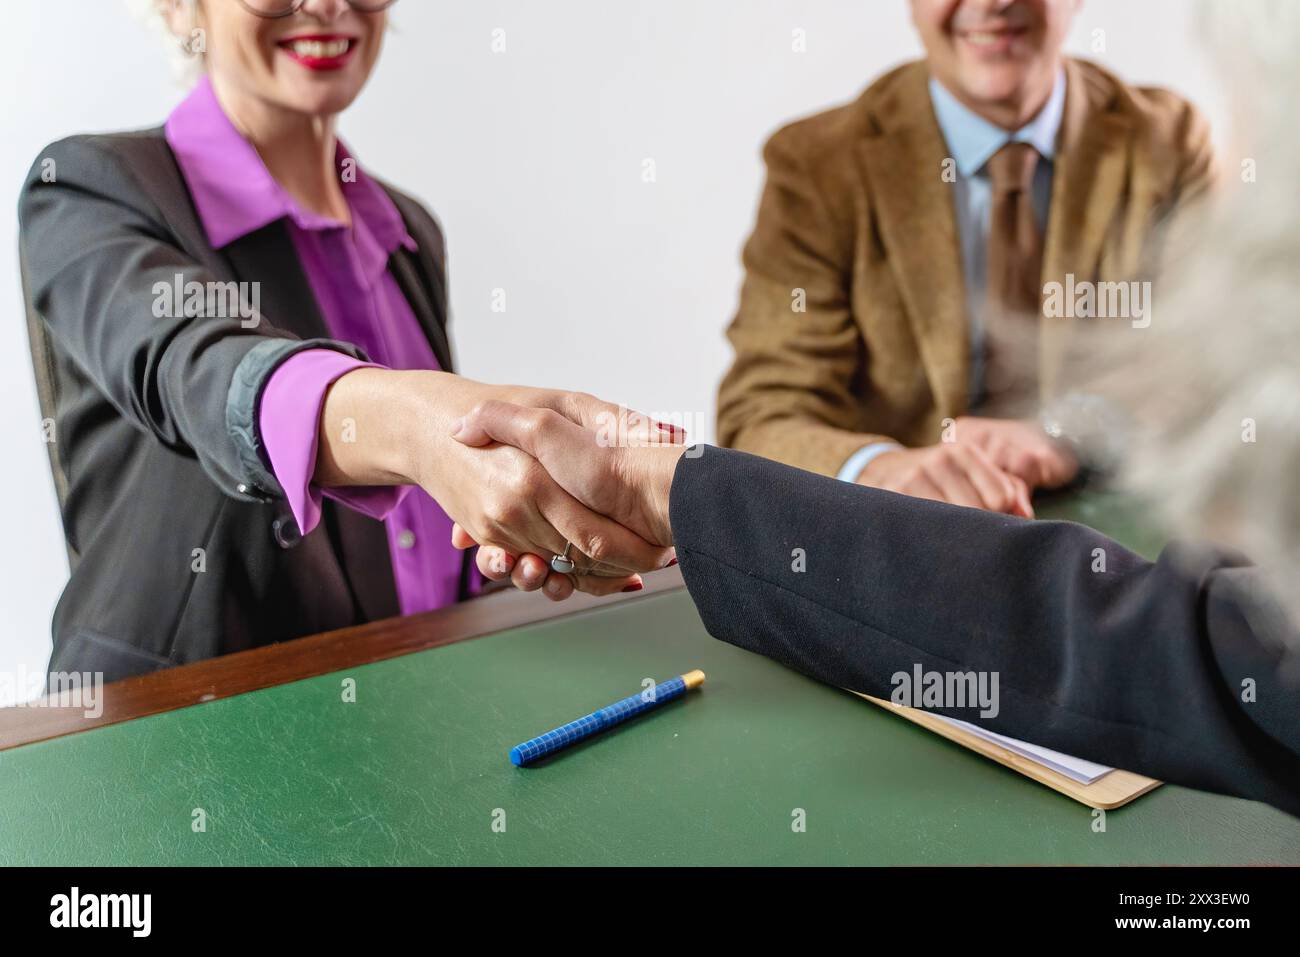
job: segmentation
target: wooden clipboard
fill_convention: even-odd
[[[1090,807],[1109,810],[1120,807],[1160,785],[1160,781],[1120,769],[1110,771],[1092,783],[1085,785],[1008,749],[940,719],[937,715],[909,707],[902,706],[857,692],[851,692],[868,701],[997,762]]]

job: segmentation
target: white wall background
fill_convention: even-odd
[[[462,372],[483,380],[580,388],[637,408],[696,416],[695,438],[711,439],[715,388],[730,356],[723,337],[740,281],[739,249],[752,223],[762,177],[759,149],[766,135],[786,120],[850,99],[883,69],[920,53],[903,0],[404,0],[393,9],[395,27],[373,83],[343,121],[343,133],[365,166],[421,197],[441,218],[449,239],[454,332]],[[45,143],[69,133],[156,125],[181,97],[156,38],[130,17],[122,0],[42,0],[7,5],[8,50],[0,62],[3,132],[0,144],[0,203],[8,222],[0,237],[0,385],[3,523],[0,544],[0,670],[43,668],[49,647],[49,620],[67,570],[29,362],[17,272],[15,204],[24,174]],[[1085,0],[1068,46],[1134,81],[1169,85],[1204,107],[1221,136],[1225,109],[1197,42],[1187,0]],[[506,290],[506,312],[490,309],[493,289]],[[806,53],[792,52],[793,30],[806,30]],[[658,182],[642,182],[642,162],[654,159]],[[506,53],[490,50],[496,28],[505,30]],[[1092,52],[1097,30],[1104,31],[1105,52]]]

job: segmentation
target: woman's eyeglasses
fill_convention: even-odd
[[[237,0],[243,7],[255,15],[266,18],[282,18],[294,15],[304,4],[306,0]],[[394,4],[397,0],[346,0],[354,10],[364,13],[375,13],[383,11]]]

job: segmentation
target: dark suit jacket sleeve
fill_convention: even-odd
[[[705,447],[698,458],[682,457],[672,487],[671,519],[683,575],[710,634],[829,683],[889,699],[894,673],[973,671],[999,674],[1000,711],[985,721],[972,710],[935,709],[1060,751],[1176,783],[1265,801],[1300,814],[1300,660],[1295,629],[1261,587],[1259,572],[1234,555],[1186,546],[1171,546],[1153,564],[1085,526],[1065,522],[1031,521],[912,498],[832,480],[737,452]],[[1099,554],[1105,557],[1105,572],[1094,572]]]
[[[89,137],[74,137],[48,146],[29,172],[20,200],[21,240],[31,303],[51,337],[123,416],[170,448],[197,456],[204,469],[231,497],[259,501],[282,494],[261,450],[255,423],[261,388],[278,363],[300,349],[323,346],[360,356],[355,347],[327,340],[299,340],[262,317],[249,329],[237,318],[155,315],[156,283],[171,289],[176,280],[206,284],[219,279],[176,245],[162,215],[121,159]]]

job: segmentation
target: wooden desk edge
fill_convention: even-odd
[[[513,590],[487,595],[433,612],[402,618],[393,618],[306,637],[153,672],[102,686],[102,714],[86,717],[83,708],[51,707],[45,698],[17,707],[0,708],[0,751],[191,706],[467,640],[526,625],[540,623],[673,591],[685,587],[679,568],[673,567],[645,576],[645,589],[637,593],[600,598],[578,593],[565,602],[551,602],[539,594],[527,594]]]

